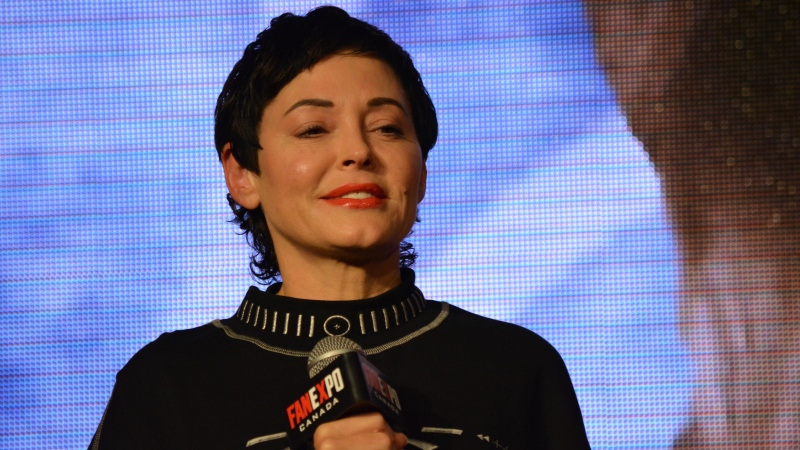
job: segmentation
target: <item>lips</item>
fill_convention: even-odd
[[[352,208],[370,208],[378,206],[384,203],[386,196],[385,192],[379,185],[372,183],[365,183],[361,184],[349,184],[341,186],[324,195],[322,199],[328,203],[337,206],[342,206]]]

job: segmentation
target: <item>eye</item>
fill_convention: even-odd
[[[403,130],[400,126],[392,124],[389,124],[378,127],[377,130],[382,135],[393,137],[402,137],[404,134]]]
[[[327,132],[325,128],[319,125],[311,125],[304,128],[299,131],[296,136],[300,138],[313,138],[321,135]]]

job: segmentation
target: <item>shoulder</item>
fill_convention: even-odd
[[[565,365],[557,350],[545,339],[537,333],[518,325],[484,317],[450,304],[442,303],[442,307],[448,310],[447,316],[440,326],[439,339],[447,341],[449,346],[460,348],[462,352],[471,354],[473,358],[485,358],[510,361],[521,369],[525,367],[539,371],[543,368],[560,370]]]
[[[555,352],[553,346],[537,333],[519,325],[485,317],[465,310],[451,304],[443,303],[448,310],[447,324],[451,332],[465,336],[479,336],[481,340],[485,340],[495,344],[509,345],[515,347],[523,346],[550,352]]]
[[[446,325],[448,345],[469,362],[466,366],[471,374],[477,374],[505,400],[507,410],[514,410],[512,399],[522,399],[524,403],[516,409],[533,411],[534,418],[531,422],[531,433],[549,441],[549,448],[588,448],[581,412],[566,365],[556,349],[546,340],[536,333],[521,326],[479,316],[448,304],[449,312],[448,317],[441,325]]]
[[[153,377],[167,368],[185,366],[214,347],[216,341],[220,341],[220,330],[210,323],[194,328],[174,331],[161,334],[158,338],[144,346],[135,354],[131,358],[118,374],[118,378],[132,378],[145,379]]]

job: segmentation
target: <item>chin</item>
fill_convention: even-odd
[[[391,239],[383,239],[373,238],[365,233],[354,237],[351,239],[345,239],[341,240],[334,245],[338,254],[342,256],[340,260],[361,264],[382,261],[386,259],[396,257],[399,253],[399,245],[402,240],[397,240],[396,236]]]
[[[348,247],[368,249],[375,247],[390,247],[398,245],[404,238],[408,234],[392,227],[387,227],[386,224],[369,224],[364,222],[350,226],[341,228],[335,231],[335,236],[330,236],[331,241],[341,245],[343,247]]]

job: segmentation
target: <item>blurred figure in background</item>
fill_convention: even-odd
[[[690,422],[675,443],[676,447],[732,446],[797,448],[800,443],[800,362],[800,213],[797,206],[800,184],[800,36],[800,8],[796,2],[747,0],[733,1],[644,1],[611,3],[588,0],[588,12],[594,28],[596,51],[636,137],[645,145],[660,175],[682,254],[681,331],[695,362],[695,384]]]

